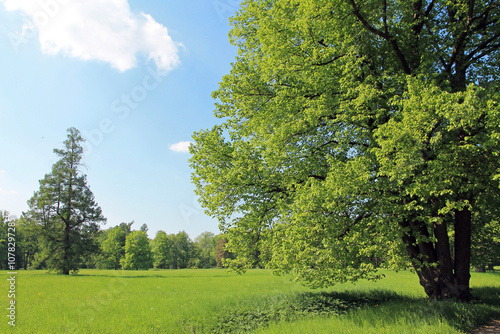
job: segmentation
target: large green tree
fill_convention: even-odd
[[[67,132],[67,138],[64,142],[64,149],[54,149],[54,153],[60,158],[52,167],[52,171],[39,181],[40,187],[28,202],[29,210],[24,216],[32,224],[38,225],[40,230],[39,243],[41,251],[38,255],[38,262],[44,262],[51,269],[63,274],[68,274],[79,269],[81,262],[88,254],[97,251],[97,246],[93,238],[99,229],[98,224],[105,221],[101,209],[95,201],[94,196],[87,184],[86,175],[81,172],[83,151],[82,144],[84,140],[77,129],[71,127]]]
[[[212,216],[218,218],[228,240],[227,248],[238,255],[236,266],[251,266],[256,259],[264,259],[278,272],[288,272],[312,286],[326,286],[343,281],[377,277],[376,269],[370,259],[383,258],[386,266],[395,266],[409,261],[416,270],[421,284],[429,297],[469,300],[471,296],[469,287],[472,232],[488,222],[482,211],[494,216],[499,203],[500,45],[500,9],[497,0],[309,0],[245,0],[232,22],[231,42],[239,48],[238,57],[213,96],[217,101],[215,114],[224,121],[212,129],[194,133],[195,145],[191,146],[193,176],[202,204]]]

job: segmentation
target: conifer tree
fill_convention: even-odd
[[[71,272],[79,269],[82,258],[87,254],[96,250],[97,246],[92,238],[99,229],[99,223],[106,222],[101,209],[96,202],[93,194],[87,184],[86,175],[81,173],[83,151],[82,144],[84,140],[77,128],[69,128],[67,132],[67,138],[62,149],[54,149],[54,153],[60,158],[52,167],[52,171],[39,181],[40,187],[28,202],[30,210],[25,214],[32,224],[36,224],[41,227],[40,244],[42,251],[38,255],[37,259],[39,263],[44,262],[48,268],[62,274],[67,275]]]

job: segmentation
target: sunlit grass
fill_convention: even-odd
[[[49,274],[44,271],[19,271],[17,275],[16,290],[16,333],[68,333],[73,332],[88,333],[181,333],[186,330],[210,327],[219,310],[244,302],[307,290],[283,278],[272,276],[269,271],[253,270],[243,276],[228,273],[224,270],[132,271],[113,271],[81,270],[78,276],[64,276]],[[7,273],[1,272],[3,279],[0,286],[2,305],[8,305]],[[0,322],[0,334],[8,331],[7,316],[1,316],[4,320]]]
[[[500,313],[500,273],[473,273],[471,282],[474,294],[482,299],[470,304],[427,301],[414,273],[406,271],[396,273],[387,270],[385,278],[377,282],[359,282],[355,284],[342,284],[326,290],[310,290],[285,278],[273,276],[269,270],[252,270],[243,275],[229,274],[223,270],[109,271],[83,270],[76,276],[61,276],[39,271],[18,271],[16,286],[16,332],[22,333],[211,333],[240,332],[244,330],[256,330],[264,333],[464,333]],[[14,332],[7,323],[8,289],[6,272],[0,272],[0,300],[5,311],[0,324],[0,333]]]

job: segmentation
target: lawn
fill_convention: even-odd
[[[354,309],[342,316],[331,316],[319,317],[291,322],[274,323],[257,333],[357,333],[370,334],[389,333],[428,334],[467,333],[494,318],[500,318],[500,272],[488,273],[472,273],[471,286],[476,300],[470,304],[453,302],[444,302],[428,301],[414,273],[406,271],[398,273],[386,272],[386,277],[380,281],[340,285],[330,290],[358,296],[373,300],[366,306]]]
[[[500,273],[473,273],[471,281],[475,294],[483,299],[471,304],[427,302],[414,273],[405,271],[397,273],[386,270],[386,277],[379,282],[360,282],[356,284],[344,284],[323,290],[310,290],[283,277],[273,276],[269,270],[252,270],[241,276],[216,269],[212,270],[116,271],[81,270],[77,276],[64,276],[49,274],[44,271],[19,271],[16,277],[16,333],[221,333],[254,329],[263,333],[464,333],[500,313]],[[0,333],[15,332],[8,324],[8,274],[1,271],[0,293],[4,311],[0,325]]]

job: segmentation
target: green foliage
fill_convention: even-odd
[[[101,244],[101,248],[102,252],[101,256],[103,269],[120,269],[120,261],[124,258],[125,254],[125,248],[127,233],[121,226],[116,226],[107,233],[107,237]]]
[[[490,221],[483,225],[480,230],[475,232],[473,236],[473,244],[471,264],[482,271],[486,269],[492,269],[496,265],[500,265],[500,221]]]
[[[175,235],[171,235],[173,241],[172,254],[172,259],[173,263],[172,265],[174,269],[178,269],[187,268],[193,251],[193,242],[185,231],[181,231]]]
[[[10,216],[9,212],[4,210],[0,210],[0,270],[8,270],[9,268],[8,262],[16,262],[15,263],[15,269],[20,269],[30,267],[34,260],[34,255],[38,248],[36,244],[36,236],[33,231],[27,223],[24,217],[16,218]],[[16,260],[12,261],[12,255]]]
[[[195,144],[191,146],[193,179],[202,204],[213,217],[217,218],[228,240],[227,249],[239,255],[230,262],[237,270],[262,264],[316,287],[365,278],[378,279],[373,258],[384,259],[384,266],[393,267],[413,265],[425,290],[431,298],[470,298],[468,287],[472,231],[484,231],[482,225],[499,218],[500,122],[499,66],[500,62],[500,8],[489,1],[344,1],[246,0],[232,21],[231,42],[240,49],[237,59],[213,96],[217,101],[215,115],[222,120],[221,124],[194,134]]]
[[[300,293],[292,295],[284,295],[270,300],[262,301],[256,305],[245,305],[241,308],[232,309],[222,313],[217,321],[219,325],[209,331],[213,333],[229,333],[236,332],[240,333],[254,330],[261,327],[265,327],[272,323],[294,321],[298,319],[338,316],[343,314],[354,308],[371,305],[372,306],[380,301],[376,298],[368,298],[355,295],[323,292],[318,292],[314,293]]]
[[[142,231],[132,231],[126,238],[125,249],[125,257],[120,260],[120,263],[123,269],[142,270],[146,270],[152,267],[153,263],[152,255],[148,237],[146,232]]]
[[[39,237],[41,234],[41,227],[35,224],[31,224],[24,215],[15,221],[16,227],[16,251],[18,254],[18,259],[17,264],[19,268],[25,268],[23,269],[33,268],[35,261],[35,255],[39,252],[40,248],[38,241]]]
[[[171,238],[163,231],[158,231],[155,238],[152,242],[153,262],[155,268],[163,269],[167,269],[173,264],[172,257],[172,251],[173,243]]]
[[[164,231],[159,231],[154,239],[151,243],[152,247],[155,268],[164,269],[172,268],[170,269],[193,268],[209,268],[216,265],[215,258],[215,243],[216,238],[214,234],[210,232],[203,232],[196,238],[194,242],[190,239],[186,232],[180,232],[176,234],[167,235]]]
[[[83,151],[82,144],[84,140],[77,129],[70,127],[63,149],[54,149],[54,151],[61,159],[53,165],[51,173],[47,174],[40,182],[40,188],[28,202],[30,210],[25,214],[25,218],[30,224],[38,226],[29,229],[40,232],[38,244],[40,251],[36,254],[35,266],[44,265],[57,272],[67,274],[80,268],[82,260],[89,254],[95,253],[98,247],[95,242],[95,237],[99,229],[99,223],[106,220],[102,215],[102,210],[95,201],[94,197],[86,181],[86,176],[81,174],[82,159]]]
[[[215,234],[211,232],[204,232],[195,238],[194,243],[199,255],[198,255],[200,262],[200,267],[206,268],[210,268],[216,266],[215,249],[216,245],[216,241]]]
[[[279,323],[256,332],[261,334],[266,333],[288,333],[292,334],[309,333],[327,333],[331,328],[335,328],[335,333],[367,333],[371,334],[386,333],[450,334],[457,334],[470,333],[470,330],[484,324],[485,321],[495,315],[494,311],[483,305],[475,305],[471,308],[463,304],[447,302],[441,304],[407,300],[396,302],[392,301],[381,303],[372,308],[361,308],[349,313],[346,317],[321,318],[312,320],[308,319],[290,323]]]

